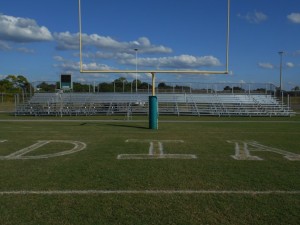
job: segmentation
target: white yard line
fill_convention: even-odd
[[[159,195],[180,194],[205,194],[228,195],[300,195],[300,190],[291,191],[277,190],[256,191],[246,190],[59,190],[45,191],[23,190],[20,191],[0,191],[0,195],[91,195],[95,194],[99,195],[112,194],[120,194],[125,195],[129,194],[154,195]]]

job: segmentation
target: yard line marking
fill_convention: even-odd
[[[44,191],[22,190],[20,191],[0,191],[0,195],[85,195],[96,194],[100,195],[107,194],[120,194],[124,195],[129,194],[155,195],[183,194],[206,194],[229,195],[300,195],[300,190],[291,191],[277,190],[256,191],[246,190],[188,190],[60,190]]]

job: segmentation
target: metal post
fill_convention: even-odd
[[[15,117],[17,114],[17,94],[13,95],[15,96]]]
[[[151,73],[152,75],[152,96],[155,96],[155,73]]]
[[[136,94],[137,92],[137,74],[138,76],[137,72],[138,68],[137,70],[138,64],[138,60],[137,55],[138,49],[136,49],[138,48],[134,49],[136,54],[136,82],[135,80],[136,86]]]
[[[279,90],[281,93],[282,89],[282,57],[284,52],[282,51],[277,52],[279,53],[280,57],[280,83]]]

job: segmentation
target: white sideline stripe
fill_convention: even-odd
[[[300,190],[291,191],[275,190],[260,191],[242,190],[212,190],[64,190],[42,191],[28,191],[24,190],[22,191],[0,191],[0,195],[85,195],[96,194],[100,195],[111,194],[121,194],[125,195],[128,194],[155,195],[159,195],[164,194],[162,195],[177,194],[207,194],[230,195],[275,195],[300,195]]]

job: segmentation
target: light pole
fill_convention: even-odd
[[[137,92],[137,74],[138,60],[137,62],[138,57],[137,59],[138,49],[137,48],[133,49],[135,50],[136,56],[136,83],[135,81],[136,85],[136,94]]]
[[[282,89],[282,60],[284,52],[282,51],[277,52],[279,53],[280,57],[280,83],[279,90],[281,93]]]

